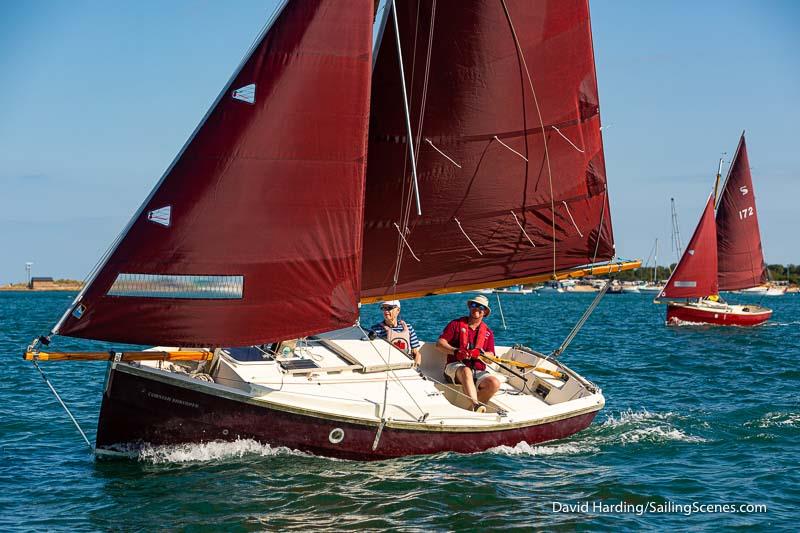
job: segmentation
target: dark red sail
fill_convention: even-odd
[[[362,226],[371,62],[372,2],[320,0],[290,1],[253,51],[162,180],[78,302],[53,331],[57,334],[122,342],[175,345],[245,345],[299,336],[349,325],[356,321],[360,279]]]
[[[373,78],[365,220],[362,296],[417,293],[441,288],[519,278],[609,259],[614,255],[588,4],[585,0],[511,0],[486,2],[398,0],[398,18],[415,146],[418,150],[418,175],[423,216],[416,216],[411,188],[411,174],[394,26],[390,20],[380,48]],[[398,228],[405,228],[408,221],[404,244]]]
[[[717,269],[717,242],[714,214],[714,197],[710,195],[699,222],[683,254],[660,296],[666,298],[697,298],[718,294]]]
[[[763,256],[754,191],[744,135],[744,132],[741,137],[724,186],[720,194],[716,216],[720,290],[734,290],[758,286],[767,281],[766,268]]]

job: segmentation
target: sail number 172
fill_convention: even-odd
[[[751,207],[747,207],[741,210],[739,210],[739,218],[742,220],[747,218],[753,216],[754,212],[752,205]]]

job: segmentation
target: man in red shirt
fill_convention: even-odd
[[[480,354],[494,355],[494,334],[482,320],[491,313],[488,300],[485,296],[479,295],[467,301],[469,315],[453,320],[445,327],[436,344],[437,350],[447,355],[447,364],[444,371],[446,376],[455,383],[462,384],[466,393],[473,402],[473,410],[477,412],[486,412],[485,405],[500,388],[500,381],[486,370],[486,365],[480,358]]]

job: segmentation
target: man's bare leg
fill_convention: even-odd
[[[456,370],[455,377],[456,375],[456,382],[462,384],[466,393],[475,405],[479,404],[478,396],[473,379],[472,370],[466,366],[462,366]]]
[[[486,404],[499,389],[501,385],[500,381],[495,376],[488,376],[480,380],[477,390],[477,399],[482,404]]]

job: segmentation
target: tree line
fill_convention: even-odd
[[[793,284],[798,284],[800,281],[800,265],[788,264],[790,265],[773,264],[767,265],[768,273],[768,280],[778,282],[788,281]],[[640,268],[623,272],[615,273],[613,277],[621,281],[653,281],[653,267],[640,267]],[[666,281],[675,267],[675,262],[668,267],[662,266],[657,267],[656,274],[656,280],[661,281]]]

